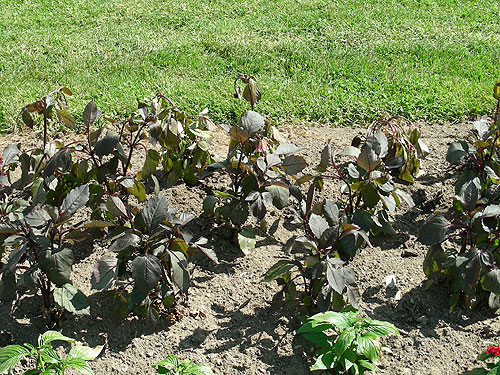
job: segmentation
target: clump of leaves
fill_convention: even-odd
[[[497,104],[497,112],[493,118],[498,120],[489,124],[483,120],[474,123],[474,129],[469,132],[468,141],[453,142],[449,147],[446,157],[450,163],[457,164],[464,160],[469,160],[465,170],[456,181],[454,198],[451,206],[447,212],[437,212],[430,217],[421,229],[418,238],[420,242],[430,246],[423,265],[424,271],[429,279],[428,286],[437,280],[444,279],[449,283],[451,294],[449,307],[453,308],[460,302],[469,307],[481,305],[487,301],[491,308],[500,308],[500,274],[497,269],[500,264],[500,207],[499,203],[500,189],[500,163],[498,147],[498,140],[500,136]],[[500,98],[495,97],[499,104]]]
[[[477,368],[466,372],[461,375],[495,375],[500,373],[500,345],[489,345],[485,351],[478,355],[477,360],[484,362],[487,368]],[[488,363],[488,361],[492,359],[493,361]]]
[[[187,359],[181,361],[174,355],[169,355],[164,359],[151,367],[157,368],[157,374],[174,375],[213,375],[212,370],[208,367],[204,365],[194,364],[191,360]]]
[[[337,165],[333,151],[329,143],[323,149],[320,162],[316,169],[322,174],[317,180],[320,188],[326,178],[340,181],[344,183],[340,190],[348,196],[342,203],[350,222],[359,225],[363,230],[372,232],[374,234],[383,233],[391,235],[395,234],[388,216],[404,201],[410,208],[414,206],[411,196],[396,185],[392,177],[385,169],[384,159],[387,155],[389,150],[389,143],[384,133],[379,131],[368,138],[360,149],[351,146],[345,149],[340,155],[345,156],[351,156],[356,158],[356,163],[348,163],[347,170],[342,171]]]
[[[73,252],[69,246],[77,242],[88,238],[87,234],[79,228],[80,223],[71,223],[70,219],[77,211],[86,204],[89,198],[89,188],[87,184],[70,191],[59,207],[45,205],[27,209],[23,212],[12,215],[14,210],[6,210],[7,215],[0,218],[0,237],[3,241],[0,247],[0,254],[9,248],[10,252],[6,263],[0,269],[0,301],[11,301],[15,299],[18,293],[22,293],[27,289],[35,293],[40,292],[42,296],[44,305],[54,318],[58,315],[56,305],[75,314],[90,314],[89,302],[85,295],[73,285],[70,279],[71,269],[74,259]]]
[[[108,251],[116,253],[116,256],[105,256],[98,261],[94,269],[91,280],[92,288],[99,290],[118,288],[118,295],[124,304],[123,315],[127,315],[131,312],[144,317],[148,323],[158,322],[159,313],[164,310],[175,313],[179,297],[186,295],[190,282],[187,257],[193,251],[199,250],[205,253],[213,262],[217,263],[217,257],[213,251],[203,246],[208,242],[204,237],[194,241],[191,234],[181,227],[187,223],[195,216],[187,214],[175,215],[176,210],[169,208],[165,195],[157,195],[148,199],[142,209],[128,208],[118,196],[111,196],[106,203],[109,215],[120,218],[120,222],[108,236],[111,243]],[[89,222],[88,226],[100,225],[100,222]]]
[[[67,112],[67,101],[65,95],[71,96],[72,92],[66,87],[59,87],[58,89],[48,94],[34,102],[25,106],[21,111],[19,115],[27,126],[33,129],[34,123],[30,113],[36,113],[43,116],[43,129],[44,133],[43,140],[43,144],[44,150],[47,143],[48,120],[53,118],[53,111],[55,111],[58,119],[70,128],[74,128],[75,124],[75,119]],[[13,134],[16,131],[17,123],[13,129]]]
[[[360,297],[354,272],[346,263],[364,243],[369,243],[368,236],[359,226],[349,223],[345,211],[339,209],[335,203],[327,199],[313,205],[314,197],[314,181],[305,197],[294,185],[290,188],[294,202],[293,208],[296,218],[294,222],[302,226],[306,235],[294,238],[292,242],[303,245],[304,252],[297,252],[294,259],[286,259],[280,260],[268,270],[264,278],[265,283],[276,280],[282,288],[275,296],[273,301],[275,305],[283,301],[288,302],[294,299],[296,295],[297,284],[300,280],[304,286],[305,296],[301,299],[305,305],[311,307],[316,307],[323,311],[330,309],[341,310],[347,303],[357,308]]]
[[[48,331],[39,336],[38,341],[38,347],[27,343],[23,345],[10,345],[0,349],[0,373],[5,374],[10,373],[19,363],[23,358],[32,358],[36,363],[35,368],[25,371],[23,375],[29,375],[56,374],[61,375],[65,374],[67,369],[73,369],[80,373],[88,375],[92,375],[93,371],[87,362],[95,359],[101,352],[104,346],[98,346],[93,348],[81,345],[72,345],[70,351],[62,357],[53,349],[52,344],[55,341],[62,341],[75,344],[75,340],[55,331]]]
[[[390,323],[358,317],[359,311],[335,312],[329,311],[314,315],[297,331],[310,341],[321,348],[311,370],[323,371],[333,371],[339,374],[346,374],[361,375],[369,371],[377,371],[376,365],[381,353],[381,345],[379,338],[393,334],[399,334],[398,330]]]
[[[148,150],[144,166],[141,173],[141,178],[146,179],[155,171],[160,161],[167,176],[166,184],[169,188],[182,179],[189,184],[197,183],[206,167],[213,162],[209,149],[213,131],[216,125],[207,117],[208,108],[197,115],[190,115],[180,109],[169,99],[159,92],[152,100],[149,107],[144,103],[139,103],[139,113],[142,118],[137,121],[148,123],[150,141],[154,147],[157,143],[163,148],[160,153],[153,149]]]
[[[386,115],[373,122],[368,129],[367,136],[368,139],[379,131],[383,132],[387,139],[387,152],[381,157],[385,167],[394,175],[401,180],[412,184],[420,169],[421,159],[425,158],[429,153],[427,145],[422,141],[420,128],[407,119],[400,116],[392,116]]]
[[[500,273],[498,269],[500,262],[500,204],[490,204],[488,198],[480,195],[481,181],[477,176],[475,179],[464,184],[461,188],[459,194],[454,197],[452,207],[445,213],[438,212],[429,218],[420,230],[418,240],[422,243],[430,246],[423,265],[428,281],[429,287],[435,280],[446,279],[450,284],[451,295],[449,307],[454,308],[461,299],[466,306],[471,307],[482,303],[484,299],[489,297],[489,305],[493,308],[500,307]]]
[[[204,200],[204,211],[207,216],[214,216],[216,220],[236,229],[237,235],[237,241],[242,251],[247,255],[255,246],[255,235],[252,227],[242,228],[250,216],[265,229],[265,217],[268,207],[273,206],[281,209],[288,204],[289,193],[287,176],[292,176],[301,172],[308,165],[303,157],[295,155],[301,149],[293,144],[279,143],[281,136],[270,120],[265,118],[255,111],[251,110],[244,113],[237,124],[226,129],[230,137],[230,141],[228,155],[224,161],[211,164],[207,170],[224,173],[231,180],[228,188],[223,191],[216,191]],[[257,87],[253,80],[248,82],[245,91],[249,93],[249,102],[256,104],[257,100],[252,102],[254,96],[260,98],[256,93]]]

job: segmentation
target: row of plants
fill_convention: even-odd
[[[303,173],[308,165],[297,146],[285,141],[271,120],[254,111],[262,95],[253,76],[241,75],[235,80],[235,96],[246,100],[251,106],[234,126],[219,125],[229,135],[229,148],[225,160],[215,162],[210,152],[210,140],[215,126],[204,111],[198,115],[189,115],[160,93],[147,103],[139,101],[137,116],[118,120],[103,117],[107,124],[99,124],[102,114],[92,101],[87,105],[82,116],[85,139],[64,143],[60,138],[50,142],[48,137],[53,111],[67,126],[75,126],[76,120],[68,113],[65,99],[72,91],[63,87],[23,108],[20,115],[26,126],[34,127],[33,113],[43,117],[43,147],[25,151],[21,145],[10,145],[4,150],[1,174],[1,202],[4,208],[0,228],[2,250],[11,249],[7,262],[1,269],[0,299],[10,301],[26,289],[40,292],[46,307],[57,318],[60,313],[55,305],[76,314],[88,314],[90,308],[87,297],[71,283],[70,276],[75,243],[101,236],[114,256],[105,256],[98,261],[91,278],[92,288],[98,290],[115,289],[124,316],[132,312],[145,317],[149,323],[157,321],[159,312],[165,310],[175,313],[178,297],[185,296],[189,287],[188,257],[195,251],[201,251],[217,264],[216,251],[206,248],[207,238],[195,238],[184,228],[194,216],[187,213],[178,214],[161,194],[158,167],[163,167],[164,188],[172,187],[181,180],[189,184],[198,183],[211,174],[222,174],[229,180],[225,189],[215,190],[204,199],[203,212],[217,224],[230,228],[240,249],[247,255],[256,245],[255,229],[266,231],[266,212],[273,207],[280,210],[290,205],[304,234],[294,239],[302,248],[302,256],[280,260],[265,276],[265,281],[275,280],[283,287],[277,296],[289,301],[295,298],[297,276],[303,280],[305,292],[302,302],[313,308],[339,310],[347,303],[357,308],[359,296],[353,271],[348,265],[360,248],[370,243],[369,238],[380,233],[395,234],[389,217],[403,201],[413,207],[412,198],[394,180],[412,182],[427,151],[419,130],[406,120],[398,117],[384,117],[372,124],[364,138],[357,137],[339,156],[353,157],[355,162],[340,166],[331,145],[326,145],[314,173]],[[324,184],[341,182],[340,200],[318,199]],[[27,200],[9,200],[18,185],[32,192]],[[21,171],[19,181],[12,185],[11,174],[18,167]],[[133,170],[133,161],[141,157],[144,161],[141,170]],[[146,185],[150,180],[154,195],[148,199]],[[250,225],[249,218],[259,226]]]
[[[380,353],[372,344],[356,338],[358,334],[371,340],[395,332],[395,328],[388,325],[376,333],[364,328],[381,323],[355,317],[348,307],[359,308],[359,293],[351,260],[378,235],[394,235],[393,213],[403,203],[412,208],[413,200],[403,188],[418,176],[421,161],[430,151],[422,141],[420,129],[404,118],[384,116],[372,124],[363,137],[354,137],[351,145],[337,154],[333,144],[327,142],[314,169],[299,154],[301,148],[285,141],[271,120],[253,110],[261,98],[260,90],[253,76],[241,75],[235,80],[235,96],[248,102],[251,108],[232,126],[214,124],[204,111],[197,115],[189,115],[160,93],[148,101],[140,101],[136,116],[118,120],[105,117],[92,101],[87,105],[81,117],[84,139],[66,143],[48,138],[56,118],[72,128],[78,123],[68,112],[65,96],[72,92],[63,87],[23,108],[19,116],[28,127],[35,127],[32,114],[39,114],[43,123],[43,147],[23,150],[22,145],[9,145],[4,150],[0,167],[0,255],[7,257],[0,269],[0,301],[13,301],[24,293],[39,293],[52,320],[57,321],[65,311],[77,314],[90,314],[89,299],[71,283],[71,267],[74,261],[73,249],[78,242],[99,239],[114,256],[106,255],[97,262],[91,277],[92,289],[113,291],[124,317],[133,312],[154,324],[163,312],[175,318],[178,304],[187,294],[190,285],[189,258],[195,251],[203,252],[214,264],[218,262],[216,250],[207,248],[207,238],[195,238],[185,227],[195,216],[189,213],[179,213],[159,191],[183,181],[188,184],[202,183],[210,175],[219,174],[228,179],[224,189],[214,190],[203,200],[203,213],[217,224],[233,230],[235,242],[246,255],[255,248],[257,231],[264,233],[267,227],[266,214],[271,209],[289,209],[295,216],[293,223],[303,234],[295,237],[281,259],[264,274],[264,282],[276,281],[280,287],[274,303],[288,302],[297,298],[312,311],[321,311],[329,316],[316,315],[317,323],[312,324],[315,334],[331,327],[326,323],[340,324],[339,315],[328,310],[344,311],[345,325],[338,327],[348,331],[346,341],[321,353],[316,369],[343,369],[357,374],[369,369]],[[457,181],[456,194],[449,212],[434,214],[422,228],[418,239],[431,247],[423,264],[430,283],[443,278],[450,283],[452,308],[461,301],[467,306],[477,306],[487,299],[491,307],[499,307],[500,283],[497,270],[499,241],[498,229],[500,168],[497,146],[500,135],[500,115],[498,105],[492,123],[476,122],[468,142],[456,142],[451,145],[446,158],[452,163],[466,163]],[[210,150],[212,132],[218,126],[228,133],[229,148],[225,160],[215,161]],[[334,346],[332,339],[317,334],[314,342]],[[327,184],[334,185],[335,197],[325,197],[323,190]],[[496,83],[493,95],[500,104],[500,83]],[[135,171],[137,158],[143,160],[142,168]],[[347,326],[364,327],[358,332]]]
[[[486,304],[495,309],[500,307],[500,226],[500,81],[494,86],[494,97],[498,101],[492,121],[475,121],[466,139],[450,143],[445,160],[460,167],[455,184],[455,194],[447,211],[434,213],[422,227],[418,239],[429,248],[424,264],[424,270],[428,278],[428,286],[436,281],[445,281],[451,290],[450,305],[451,309],[461,302],[466,306],[471,307]]]

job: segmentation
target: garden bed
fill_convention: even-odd
[[[306,375],[313,359],[314,348],[304,339],[294,333],[307,313],[299,304],[294,302],[280,309],[272,308],[271,301],[278,288],[276,283],[262,283],[263,275],[283,254],[283,248],[293,234],[297,234],[290,223],[292,215],[288,209],[271,211],[267,219],[269,226],[268,233],[258,233],[256,248],[246,257],[232,241],[231,233],[222,228],[213,227],[211,220],[202,215],[202,202],[207,193],[220,179],[211,176],[207,182],[193,187],[181,184],[164,191],[170,205],[198,216],[189,226],[193,233],[206,236],[219,259],[217,266],[201,256],[196,256],[190,266],[192,281],[188,300],[181,310],[182,318],[173,324],[164,317],[157,326],[147,327],[143,321],[133,317],[122,320],[113,308],[112,293],[90,290],[90,279],[95,263],[107,250],[101,241],[88,240],[78,245],[72,277],[73,283],[89,296],[91,303],[91,317],[78,317],[67,314],[61,324],[62,333],[91,345],[106,345],[103,354],[90,364],[96,374],[153,374],[152,365],[170,353],[210,366],[216,374],[253,374]],[[422,174],[413,185],[404,188],[413,195],[414,209],[402,206],[397,209],[394,227],[398,234],[392,237],[378,237],[373,240],[373,248],[365,247],[351,264],[355,272],[361,295],[361,307],[364,315],[393,323],[402,334],[382,339],[386,346],[380,364],[380,374],[457,374],[476,366],[474,358],[491,342],[497,342],[500,335],[500,323],[494,311],[487,308],[471,311],[458,308],[449,311],[447,288],[435,286],[425,290],[422,263],[428,248],[415,240],[421,225],[434,210],[447,207],[453,195],[454,171],[444,159],[449,142],[463,138],[470,127],[469,123],[434,125],[422,123],[423,139],[432,153],[424,162]],[[0,347],[14,343],[35,342],[38,335],[47,329],[39,296],[24,296],[11,315],[9,306],[0,304]],[[279,128],[290,141],[303,148],[301,155],[314,166],[326,141],[330,139],[334,150],[340,152],[357,133],[364,133],[365,129],[297,126]],[[27,133],[1,138],[1,146],[22,141],[24,149],[40,141],[36,136]],[[215,154],[226,155],[226,135],[217,134],[214,143]],[[386,276],[395,275],[396,288],[386,288]],[[327,186],[322,195],[333,194],[339,187]]]

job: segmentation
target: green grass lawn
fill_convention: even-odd
[[[488,113],[493,109],[492,86],[500,76],[500,1],[492,0],[341,0],[7,0],[0,0],[0,129],[10,128],[20,107],[63,84],[75,92],[70,101],[70,112],[79,117],[86,103],[92,99],[108,115],[133,111],[136,107],[136,98],[152,97],[159,89],[184,108],[195,112],[208,106],[213,119],[230,122],[246,107],[232,98],[232,82],[239,72],[251,73],[256,77],[263,91],[263,99],[257,110],[280,121],[318,121],[343,125],[362,124],[385,112],[433,121],[458,120],[471,115]]]

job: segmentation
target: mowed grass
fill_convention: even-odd
[[[209,106],[211,115],[216,121],[231,122],[246,108],[232,97],[233,80],[239,72],[251,73],[257,78],[263,92],[263,99],[257,110],[280,121],[313,121],[344,125],[362,125],[385,112],[432,121],[454,121],[493,110],[492,86],[500,76],[500,2],[489,0],[361,0],[77,0],[0,0],[0,129],[10,128],[22,106],[64,84],[75,92],[70,101],[70,112],[79,117],[86,103],[92,99],[108,115],[135,111],[137,98],[152,97],[159,89],[184,108],[194,112]]]

